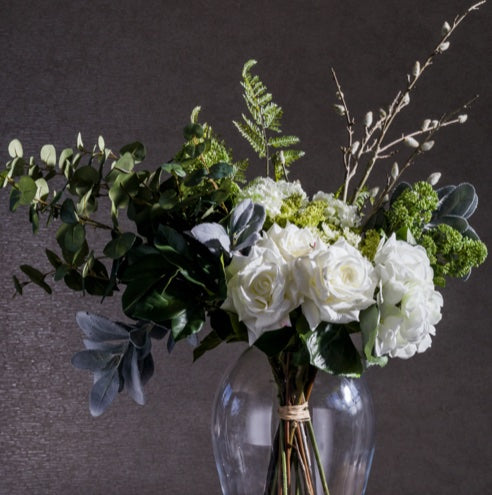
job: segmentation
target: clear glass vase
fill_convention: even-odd
[[[323,372],[313,373],[314,384],[305,395],[310,415],[307,421],[279,419],[279,406],[292,399],[292,391],[286,394],[285,388],[293,388],[315,369],[311,367],[304,369],[289,365],[287,373],[279,374],[277,365],[269,361],[266,356],[255,348],[251,348],[243,353],[231,369],[225,374],[217,392],[212,415],[212,436],[215,459],[223,494],[230,495],[364,495],[374,452],[374,419],[371,395],[364,380],[333,376]],[[297,393],[297,402],[303,402]]]

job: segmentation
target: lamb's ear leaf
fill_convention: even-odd
[[[120,380],[118,366],[115,366],[99,375],[92,388],[90,394],[90,401],[89,406],[91,415],[96,417],[101,415],[108,408],[115,398],[120,388]]]
[[[76,319],[77,323],[88,339],[98,342],[128,339],[129,335],[127,328],[121,324],[113,321],[101,316],[82,311],[81,311],[76,314]]]

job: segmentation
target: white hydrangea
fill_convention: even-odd
[[[326,215],[328,221],[343,228],[347,227],[350,228],[357,227],[360,223],[360,218],[356,205],[350,205],[343,201],[335,198],[334,193],[327,193],[320,191],[313,196],[313,201],[322,201],[326,203],[325,215]]]
[[[247,199],[251,199],[254,203],[261,204],[265,208],[267,216],[272,220],[281,213],[281,208],[284,200],[292,196],[297,195],[304,199],[302,200],[307,200],[307,195],[303,189],[299,181],[289,182],[282,180],[276,181],[267,177],[258,177],[244,188],[238,196],[237,202]]]

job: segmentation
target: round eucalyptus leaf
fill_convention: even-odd
[[[49,166],[55,166],[56,164],[56,151],[54,146],[50,144],[46,144],[41,148],[40,155],[41,160]]]
[[[23,156],[23,148],[21,143],[18,139],[14,139],[9,143],[8,148],[8,152],[10,156],[10,157],[14,158]]]

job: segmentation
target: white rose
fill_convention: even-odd
[[[374,260],[377,272],[383,288],[384,298],[385,302],[392,304],[398,303],[402,298],[406,291],[406,284],[410,281],[416,280],[433,284],[433,272],[425,249],[421,246],[414,246],[404,241],[397,240],[394,233],[389,239],[382,243],[379,247]]]
[[[435,290],[433,282],[433,271],[425,249],[421,246],[414,246],[406,242],[397,240],[394,233],[386,242],[382,243],[377,252],[375,258],[376,270],[380,278],[380,292],[378,296],[378,305],[380,313],[380,321],[378,328],[375,345],[375,353],[379,356],[386,354],[392,357],[408,358],[429,348],[431,344],[431,335],[435,335],[435,325],[440,321],[443,299],[440,293]]]
[[[336,243],[307,257],[297,260],[293,276],[300,294],[304,297],[302,309],[311,329],[315,328],[323,321],[333,323],[345,323],[358,320],[360,310],[367,308],[374,303],[373,295],[377,284],[377,279],[372,264],[344,239],[339,239]]]
[[[222,305],[222,309],[235,312],[248,329],[249,345],[253,344],[264,332],[281,328],[290,324],[289,313],[300,303],[291,299],[292,293],[287,293],[289,274],[288,266],[273,242],[267,240],[262,242],[261,246],[255,245],[247,256],[239,255],[233,256],[231,263],[227,268],[229,278],[227,284],[227,297]]]
[[[289,262],[301,257],[306,256],[326,246],[313,231],[307,228],[300,228],[292,224],[288,224],[284,229],[277,224],[273,224],[271,228],[266,233],[264,239],[269,239],[275,243],[284,259]],[[259,241],[259,246],[265,241]]]
[[[435,325],[441,320],[441,308],[443,304],[443,299],[440,293],[434,290],[433,286],[427,282],[414,281],[406,284],[406,292],[398,305],[387,303],[384,292],[379,306],[380,312],[380,322],[375,344],[375,353],[379,356],[386,354],[391,357],[408,358],[417,353],[423,352],[431,346],[431,335],[435,335]]]

